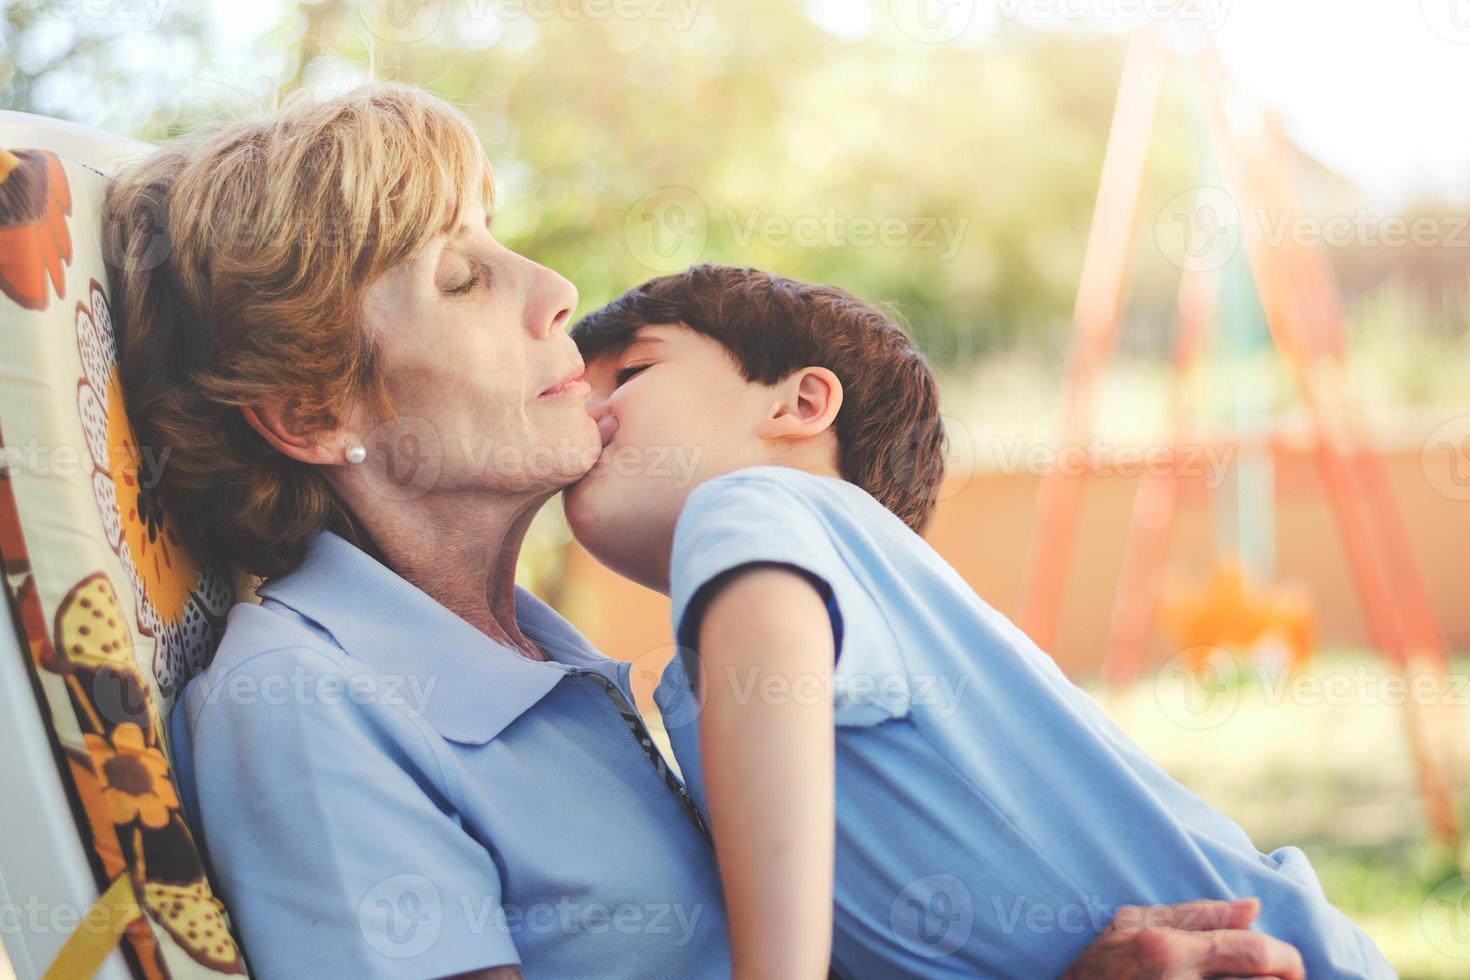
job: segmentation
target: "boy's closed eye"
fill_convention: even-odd
[[[627,366],[617,371],[614,376],[615,387],[621,386],[637,374],[651,366],[650,364],[640,364]]]

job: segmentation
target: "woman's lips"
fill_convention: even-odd
[[[537,397],[546,399],[575,396],[584,396],[591,393],[591,385],[582,378],[578,377],[543,392]]]

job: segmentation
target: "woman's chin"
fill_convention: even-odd
[[[569,488],[585,478],[590,473],[594,471],[602,452],[602,445],[595,421],[590,415],[586,415],[573,429],[560,438],[562,446],[569,448],[569,452],[564,450],[565,471],[563,475],[565,482],[564,487]]]

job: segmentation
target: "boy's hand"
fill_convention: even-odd
[[[1199,901],[1168,906],[1122,907],[1106,930],[1080,955],[1061,980],[1200,980],[1205,977],[1275,977],[1284,980],[1305,980],[1304,966],[1295,947],[1263,934],[1244,931],[1260,910],[1257,898],[1231,901]]]

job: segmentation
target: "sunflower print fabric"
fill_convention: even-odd
[[[246,965],[180,802],[163,724],[182,684],[211,660],[228,610],[249,579],[182,546],[178,529],[157,495],[161,461],[136,443],[120,384],[99,231],[105,176],[42,149],[0,149],[0,413],[0,545],[5,597],[47,725],[52,751],[34,765],[59,766],[100,894],[125,875],[142,913],[127,926],[119,943],[132,974],[150,979],[246,976]]]
[[[165,450],[139,446],[125,412],[116,363],[116,345],[107,298],[101,283],[92,280],[85,300],[77,304],[75,322],[77,347],[83,371],[78,387],[78,407],[93,465],[92,486],[108,544],[122,561],[137,600],[136,616],[140,630],[157,641],[153,664],[154,677],[166,695],[173,696],[181,680],[198,672],[216,645],[231,596],[225,570],[216,563],[198,562],[183,549],[177,530],[160,501],[156,484],[167,461]]]
[[[72,245],[67,220],[72,208],[68,180],[57,155],[41,150],[0,150],[0,291],[26,309],[45,310],[52,292],[59,298],[64,294],[64,268],[72,259]]]

